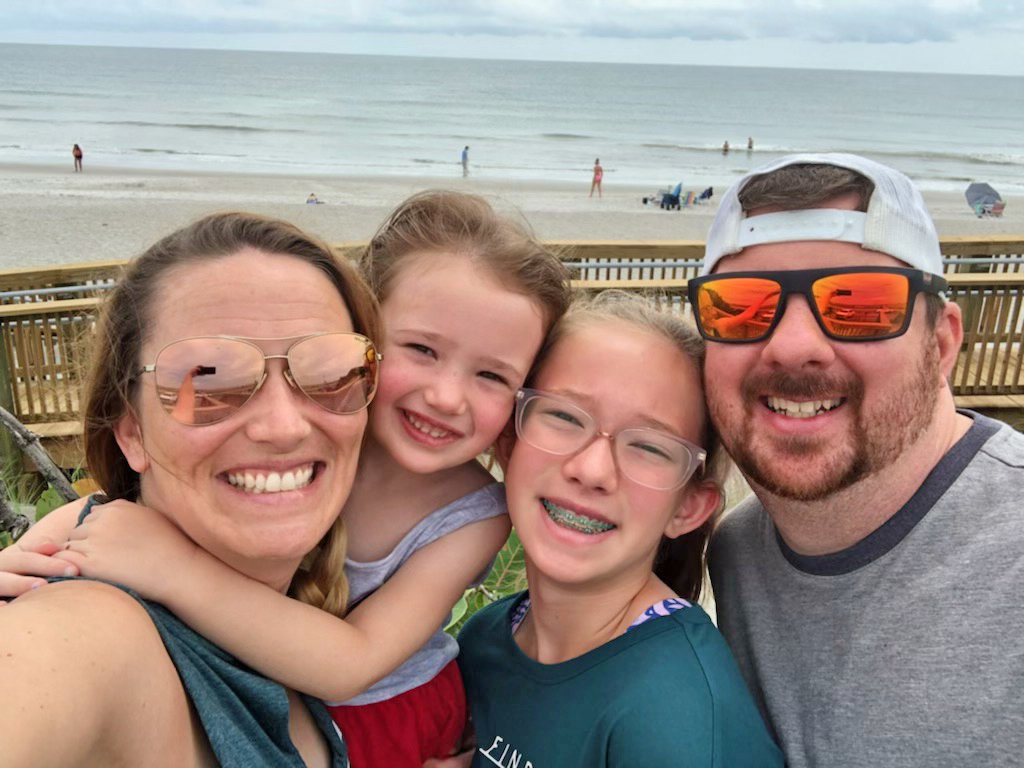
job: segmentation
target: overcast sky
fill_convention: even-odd
[[[11,0],[0,0],[0,42],[219,48],[523,59],[768,66],[1024,75],[1024,0],[562,0],[336,0]]]

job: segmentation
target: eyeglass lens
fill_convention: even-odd
[[[686,481],[695,467],[695,455],[683,442],[656,430],[644,428],[623,429],[614,435],[612,441],[615,458],[619,469],[632,480],[647,487],[666,490],[678,487]],[[591,416],[581,409],[559,399],[543,395],[531,395],[519,404],[517,427],[520,438],[536,448],[553,454],[566,455],[579,451],[591,442],[598,433],[596,424]]]
[[[171,343],[158,354],[155,367],[155,377],[158,397],[164,409],[179,422],[192,425],[212,424],[225,419],[247,402],[263,381],[266,368],[265,354],[257,345],[239,339],[208,337],[187,339]],[[365,407],[371,400],[376,387],[377,362],[375,349],[368,340],[356,334],[339,333],[313,336],[298,341],[287,351],[288,378],[310,399],[328,411],[339,414],[354,413]]]
[[[910,282],[906,275],[895,273],[866,273],[841,273],[818,278],[810,284],[810,293],[814,300],[815,315],[824,332],[830,337],[870,339],[898,335],[906,326],[910,292]],[[779,282],[770,278],[752,277],[726,277],[700,284],[698,294],[697,319],[704,331],[710,338],[755,341],[766,337],[776,321],[783,289]]]

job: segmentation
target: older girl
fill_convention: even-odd
[[[515,443],[505,446],[508,509],[525,551],[529,591],[491,605],[470,619],[460,636],[462,667],[477,739],[473,766],[538,766],[581,767],[770,766],[783,764],[721,636],[697,603],[703,577],[704,551],[712,518],[721,505],[715,469],[705,470],[709,449],[715,466],[720,458],[705,407],[701,383],[702,344],[695,331],[674,316],[657,312],[640,299],[609,294],[568,314],[554,330],[527,387],[517,394]]]

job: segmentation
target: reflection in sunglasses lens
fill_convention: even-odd
[[[902,273],[839,273],[819,278],[809,285],[817,320],[823,331],[832,338],[853,339],[868,339],[892,336],[900,333],[906,325],[910,291],[910,280]],[[758,277],[725,277],[700,284],[697,294],[697,319],[704,333],[710,338],[737,341],[756,341],[766,338],[776,319],[783,288],[776,280]],[[789,289],[799,292],[808,291],[807,285]]]
[[[367,405],[372,397],[376,384],[376,355],[362,337],[335,334],[308,338],[298,343],[289,350],[289,367],[296,385],[311,399],[326,410],[336,413],[353,413]]]
[[[222,421],[243,406],[259,388],[266,370],[264,352],[256,345],[237,339],[211,337],[186,339],[168,345],[158,354],[155,373],[157,393],[162,406],[173,418],[183,424],[204,425]],[[328,411],[339,414],[355,413],[368,405],[376,389],[378,363],[375,349],[366,339],[355,334],[336,333],[310,337],[296,342],[288,351],[288,371],[292,381],[310,399]]]
[[[835,337],[856,338],[873,338],[892,335],[900,330],[905,323],[908,303],[909,282],[904,275],[883,273],[855,273],[830,276],[815,281],[812,288],[818,314],[828,333]]]
[[[782,290],[776,281],[760,278],[730,278],[708,282],[702,285],[699,295],[699,320],[708,336],[732,340],[757,340],[766,336],[773,322]]]

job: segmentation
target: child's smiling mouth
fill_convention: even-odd
[[[577,513],[556,504],[547,499],[542,499],[541,502],[548,515],[556,524],[584,534],[594,535],[606,532],[616,528],[614,524]]]

